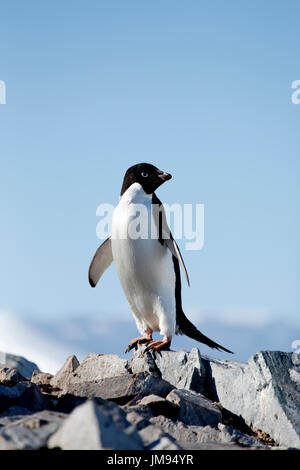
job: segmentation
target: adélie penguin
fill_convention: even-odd
[[[171,178],[171,174],[162,171],[147,162],[131,166],[126,172],[121,190],[120,200],[113,214],[111,236],[105,240],[95,253],[89,268],[89,281],[92,287],[95,287],[103,273],[114,260],[120,281],[136,322],[138,329],[142,336],[134,339],[130,342],[126,352],[135,347],[140,343],[147,343],[147,350],[152,350],[169,349],[173,334],[183,334],[213,348],[231,353],[231,351],[213,341],[199,331],[188,319],[182,309],[180,266],[189,284],[188,274],[178,246],[171,233],[167,224],[163,206],[155,193],[158,187]],[[164,336],[162,340],[156,341],[152,339],[152,332],[158,332]],[[138,227],[143,229],[143,235],[137,231]]]

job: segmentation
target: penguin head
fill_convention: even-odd
[[[172,178],[172,175],[160,170],[152,164],[145,163],[141,163],[133,166],[128,169],[125,174],[121,191],[121,197],[127,189],[134,183],[139,183],[147,194],[151,194],[161,185],[166,181]]]

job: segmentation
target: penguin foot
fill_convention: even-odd
[[[152,341],[152,337],[139,337],[131,340],[125,352],[126,353],[130,352],[131,349],[135,348],[136,351],[138,346],[138,345],[146,343],[150,343],[148,342]]]
[[[160,341],[151,341],[149,345],[146,347],[145,352],[152,350],[158,351],[166,349],[169,349],[171,344],[171,339],[167,337],[167,338],[164,339]]]

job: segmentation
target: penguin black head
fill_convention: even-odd
[[[165,172],[160,170],[153,165],[146,163],[141,163],[133,166],[128,169],[125,174],[121,191],[121,197],[127,189],[134,183],[139,183],[147,194],[151,194],[161,185],[166,181],[172,178],[171,174]]]

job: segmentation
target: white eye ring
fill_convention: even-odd
[[[147,172],[143,172],[140,174],[144,177],[148,177],[148,173]]]

